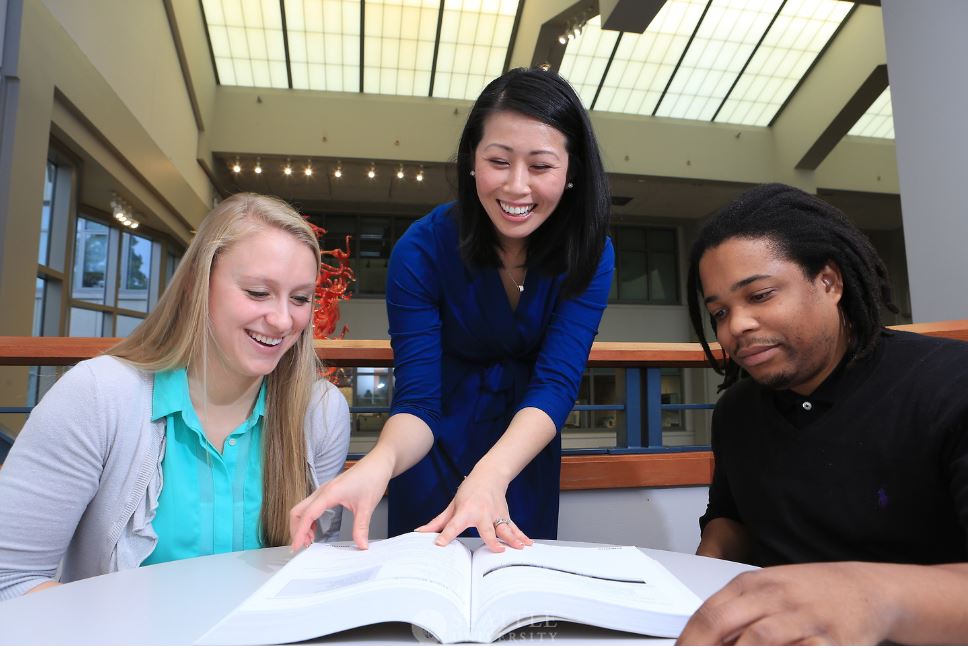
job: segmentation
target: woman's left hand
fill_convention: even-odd
[[[517,549],[533,543],[514,523],[509,516],[506,498],[507,484],[492,475],[482,473],[478,466],[463,481],[454,498],[444,511],[428,523],[415,529],[419,532],[440,532],[435,544],[444,546],[461,534],[466,528],[475,527],[486,545],[494,552],[503,552],[505,544]]]

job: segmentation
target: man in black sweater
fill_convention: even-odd
[[[725,375],[725,391],[713,414],[714,475],[697,554],[771,567],[741,575],[702,605],[679,640],[699,644],[793,643],[964,642],[968,639],[968,389],[968,343],[884,330],[879,319],[882,307],[894,311],[885,266],[865,236],[835,208],[796,188],[774,184],[754,188],[718,213],[702,228],[689,260],[688,296],[691,321],[712,365]],[[727,358],[717,359],[705,339],[704,312]]]

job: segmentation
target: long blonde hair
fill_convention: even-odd
[[[143,370],[155,372],[190,366],[193,361],[205,362],[207,345],[211,339],[209,311],[209,292],[211,271],[220,254],[244,237],[264,227],[273,227],[288,233],[311,249],[318,262],[320,255],[319,243],[310,225],[286,203],[278,199],[251,193],[240,193],[223,200],[204,219],[156,307],[130,335],[106,352]],[[263,424],[263,498],[260,521],[260,538],[265,546],[284,545],[289,541],[289,510],[312,490],[308,471],[304,426],[314,383],[318,378],[319,362],[315,353],[311,321],[292,348],[284,354],[276,368],[266,378],[266,403]]]

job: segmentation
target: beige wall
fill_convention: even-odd
[[[112,0],[44,0],[45,6],[130,113],[201,201],[207,202],[209,193],[209,181],[196,161],[198,131],[163,4],[158,1],[119,2]]]
[[[24,2],[19,68],[20,94],[15,115],[16,121],[12,175],[8,194],[0,197],[7,215],[0,297],[7,307],[0,309],[0,334],[30,334],[30,330],[45,164],[51,132],[81,149],[81,154],[108,174],[110,186],[130,199],[154,227],[187,242],[191,227],[201,219],[212,200],[211,186],[195,159],[199,137],[162,4],[151,2],[116,2],[78,3],[67,0],[33,1]]]

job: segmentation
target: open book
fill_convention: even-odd
[[[407,622],[421,628],[441,642],[490,642],[522,626],[549,620],[561,620],[654,636],[676,637],[702,601],[661,565],[634,547],[569,547],[541,544],[494,554],[485,545],[473,552],[456,540],[445,547],[434,546],[435,533],[412,533],[372,543],[368,551],[316,543],[292,559],[258,590],[198,640],[198,644],[268,644],[301,641],[357,627],[384,622]]]

